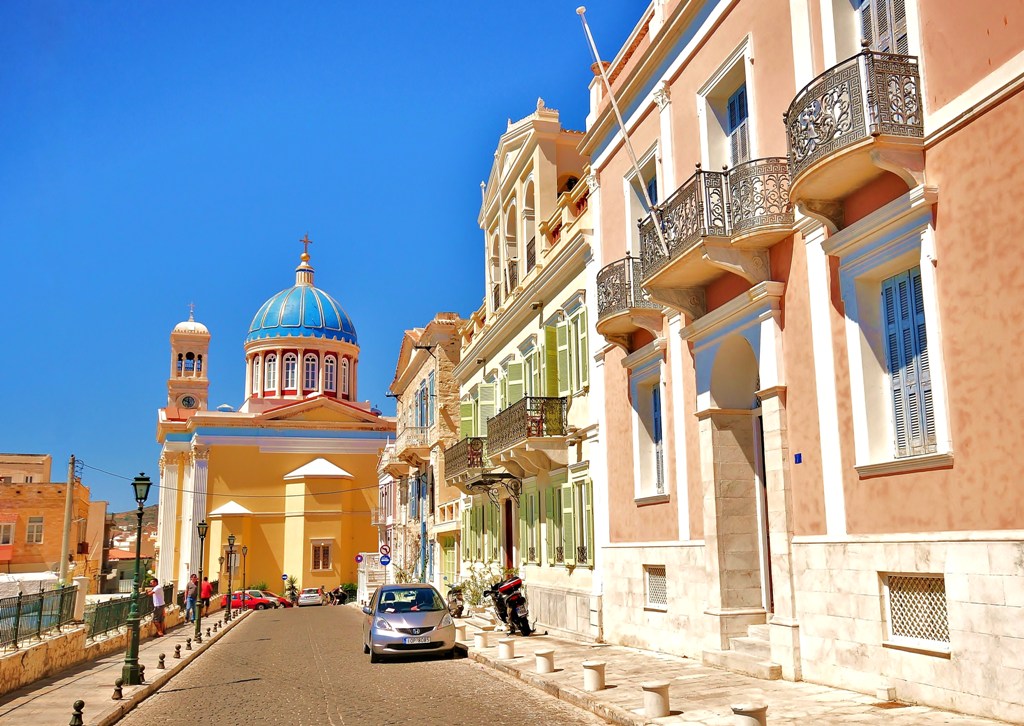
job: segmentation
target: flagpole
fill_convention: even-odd
[[[620,110],[612,89],[611,83],[604,65],[601,59],[585,16],[586,6],[579,6],[576,11],[581,20],[589,46],[605,86],[612,109],[623,136],[623,142],[635,173],[640,183],[641,192],[653,219],[656,233],[664,255],[669,258],[669,252],[661,225],[660,215],[650,196],[641,171]]]

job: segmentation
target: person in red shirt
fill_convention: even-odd
[[[209,616],[209,610],[210,602],[213,592],[213,585],[209,582],[208,577],[204,577],[200,587],[200,596],[204,617]]]

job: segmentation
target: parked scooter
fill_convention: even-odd
[[[524,636],[528,636],[534,631],[529,622],[529,614],[525,596],[522,592],[522,579],[517,576],[513,576],[497,583],[483,592],[484,596],[490,597],[494,605],[495,612],[498,617],[508,628],[510,636],[518,631]]]
[[[447,604],[449,612],[452,617],[462,617],[464,610],[464,598],[461,584],[454,584],[449,586],[447,597]]]

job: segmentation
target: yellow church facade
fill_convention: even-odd
[[[205,519],[209,527],[202,554],[202,572],[213,580],[220,578],[224,592],[229,574],[234,588],[264,582],[279,592],[283,576],[294,576],[301,587],[330,587],[357,580],[356,554],[377,548],[377,533],[369,514],[377,496],[377,459],[395,429],[394,421],[357,398],[359,349],[354,324],[334,298],[314,286],[308,252],[303,252],[294,285],[274,295],[258,309],[245,339],[245,402],[236,410],[224,405],[212,410],[208,406],[210,332],[192,316],[172,330],[167,406],[158,411],[157,439],[161,443],[157,566],[159,581],[181,584],[200,569],[200,544],[196,524]],[[229,535],[236,540],[229,552]]]

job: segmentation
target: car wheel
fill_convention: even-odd
[[[365,642],[363,645],[363,652],[364,654],[368,654],[371,652],[369,647]]]
[[[262,610],[266,609],[266,605],[261,603],[256,605],[255,609],[258,610]]]
[[[370,663],[381,663],[381,656],[371,650],[370,654]]]

